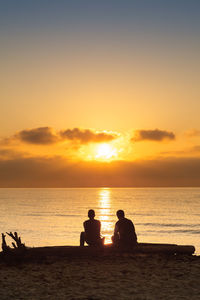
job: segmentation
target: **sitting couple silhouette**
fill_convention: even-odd
[[[125,214],[123,210],[118,210],[116,213],[118,220],[115,225],[114,231],[114,235],[112,237],[112,242],[114,246],[119,247],[124,246],[128,247],[132,247],[136,246],[137,242],[137,236],[135,232],[135,228],[133,222],[125,217]],[[104,245],[104,243],[105,237],[102,238],[100,233],[101,229],[101,223],[100,221],[95,219],[95,211],[91,209],[88,212],[88,214],[89,220],[87,220],[83,223],[84,231],[85,232],[81,232],[80,239],[80,246],[84,246],[85,241],[89,246],[95,246],[100,247]]]

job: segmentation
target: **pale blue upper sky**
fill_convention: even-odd
[[[134,32],[145,33],[150,33],[154,35],[169,33],[173,35],[179,34],[186,37],[190,35],[199,37],[200,15],[200,2],[197,0],[183,1],[185,0],[171,0],[133,1],[122,0],[98,1],[91,0],[67,1],[47,1],[27,0],[0,1],[1,8],[0,15],[1,33],[4,35],[21,34],[46,33],[57,34],[60,36],[70,33],[79,33],[86,34],[91,33],[95,34],[100,33],[104,34],[113,33],[118,34],[118,39],[123,33],[132,35]]]

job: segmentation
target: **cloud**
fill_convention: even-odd
[[[165,155],[173,157],[178,156],[186,156],[186,155],[188,156],[192,154],[200,154],[200,145],[193,145],[195,146],[184,148],[186,149],[180,150],[168,151],[164,151],[160,152],[161,155]]]
[[[58,141],[58,136],[54,134],[51,128],[49,127],[38,127],[40,128],[36,128],[28,130],[23,130],[17,133],[14,137],[26,143],[40,145],[47,145],[55,143]]]
[[[196,129],[191,129],[193,130],[189,130],[185,132],[185,135],[188,137],[195,137],[200,136],[200,130]]]
[[[196,152],[200,152],[200,145],[196,145],[192,147],[194,148],[191,149],[191,151]]]
[[[95,143],[108,142],[114,140],[119,136],[117,134],[105,132],[95,132],[89,129],[79,129],[79,128],[60,130],[59,132],[55,132],[51,127],[37,127],[39,128],[28,129],[22,130],[10,137],[5,138],[0,141],[0,145],[4,146],[9,145],[13,142],[20,141],[28,144],[43,145],[48,145],[58,143],[64,140],[68,140],[74,142],[78,142],[82,144]]]
[[[135,142],[147,140],[152,141],[158,141],[158,142],[166,139],[170,140],[174,140],[175,138],[175,134],[172,132],[167,131],[163,130],[156,129],[154,130],[136,130],[133,137],[132,137],[131,141]]]
[[[0,159],[12,159],[21,158],[27,156],[27,153],[25,152],[18,151],[14,149],[7,148],[3,148],[1,149],[0,147]]]
[[[143,160],[131,162],[119,161],[115,161],[111,163],[99,162],[85,162],[81,161],[74,163],[67,161],[60,157],[48,158],[41,158],[33,157],[31,158],[18,158],[6,160],[0,160],[0,187],[87,187],[157,187],[196,186],[200,187],[200,158],[165,158],[153,160]]]
[[[104,132],[94,132],[88,129],[83,129],[75,128],[73,129],[68,129],[64,131],[61,131],[60,134],[63,139],[73,140],[74,141],[78,141],[83,144],[91,143],[91,142],[95,143],[108,142],[116,138],[117,137],[116,135]]]

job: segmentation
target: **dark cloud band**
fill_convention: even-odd
[[[200,186],[200,158],[171,158],[151,160],[144,160],[132,162],[116,161],[108,164],[101,162],[83,162],[71,163],[61,158],[18,158],[6,160],[0,160],[0,187],[100,187],[104,186],[111,187],[153,187]]]

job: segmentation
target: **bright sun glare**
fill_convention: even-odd
[[[117,156],[117,154],[116,149],[111,146],[111,145],[104,143],[105,144],[100,144],[97,148],[97,153],[95,157],[97,159],[108,160],[112,159],[112,158]]]

